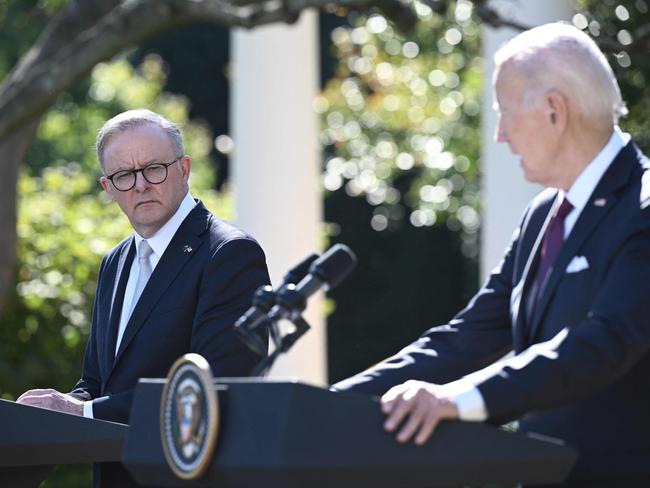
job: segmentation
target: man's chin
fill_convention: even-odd
[[[137,204],[134,209],[133,214],[134,218],[140,222],[149,223],[157,221],[161,218],[164,213],[163,209],[159,202],[151,201],[153,202],[146,202]]]
[[[526,167],[524,162],[521,159],[519,163],[522,170],[523,174],[525,180],[531,183],[538,183],[538,180],[536,176],[530,169]]]
[[[154,234],[161,228],[165,220],[161,215],[150,213],[146,213],[136,213],[133,219],[130,220],[132,226],[142,237],[147,238],[151,237]]]
[[[522,157],[518,159],[518,164],[524,174],[524,176],[527,180],[529,172],[529,171],[526,166]]]

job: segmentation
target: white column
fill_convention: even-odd
[[[482,27],[483,53],[486,64],[482,119],[482,162],[484,207],[482,228],[481,277],[485,278],[492,268],[498,264],[527,203],[542,187],[525,182],[517,157],[511,154],[506,144],[496,144],[493,139],[496,128],[496,115],[492,107],[493,103],[492,80],[494,69],[493,55],[499,47],[518,33],[514,29],[504,28],[494,29],[490,27]],[[572,0],[520,0],[516,2],[502,0],[489,2],[508,18],[514,19],[526,25],[534,26],[557,20],[570,20],[574,12]]]
[[[311,11],[303,12],[299,21],[291,26],[277,24],[248,31],[235,30],[232,39],[231,118],[235,147],[232,159],[236,217],[238,225],[250,232],[258,239],[265,251],[273,284],[278,285],[286,271],[311,252],[319,252],[322,215],[322,196],[320,188],[320,153],[317,134],[317,120],[312,104],[318,88],[317,15]],[[311,383],[326,384],[326,339],[320,296],[310,300],[305,317],[313,327],[272,370],[272,376],[292,376]]]

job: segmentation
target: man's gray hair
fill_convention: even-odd
[[[98,132],[96,143],[96,149],[99,162],[103,171],[104,169],[104,151],[106,146],[112,137],[127,130],[149,124],[157,126],[164,130],[168,136],[175,150],[177,156],[181,156],[185,154],[182,136],[178,126],[164,117],[156,113],[146,109],[136,109],[121,113],[107,121]]]
[[[555,89],[562,93],[577,105],[584,117],[598,125],[605,124],[616,124],[620,116],[627,115],[627,109],[621,95],[619,86],[609,63],[594,41],[586,33],[571,25],[558,22],[535,27],[516,36],[497,51],[494,57],[497,69],[506,64],[512,64],[523,76],[527,87],[524,97],[524,103],[529,107],[536,106],[549,91]]]

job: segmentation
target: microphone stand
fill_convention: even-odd
[[[287,352],[294,345],[296,341],[308,331],[311,327],[302,316],[302,312],[306,309],[306,298],[296,291],[295,285],[291,284],[279,290],[276,294],[276,305],[268,314],[268,319],[270,323],[271,339],[275,347],[274,351],[260,362],[253,372],[253,376],[262,376],[266,375],[277,359],[279,355]],[[278,326],[278,322],[283,316],[294,325],[294,330],[282,335]]]
[[[302,336],[311,328],[301,314],[306,307],[306,299],[297,292],[294,284],[289,284],[275,291],[269,286],[260,287],[256,292],[253,299],[253,305],[266,312],[271,342],[275,345],[273,352],[263,358],[253,371],[252,376],[265,376],[280,355],[287,352],[295,343]],[[261,354],[266,354],[266,348],[255,332],[244,327],[236,327],[237,332],[250,349]],[[283,317],[280,310],[291,311],[286,319],[294,325],[294,329],[283,336],[278,324],[279,320]],[[280,308],[272,308],[276,303]]]
[[[287,319],[295,326],[294,330],[288,333],[283,336],[279,333],[279,329],[275,320],[271,320],[271,331],[276,331],[278,334],[270,334],[275,347],[274,351],[260,362],[253,372],[251,376],[265,376],[280,355],[289,351],[296,341],[306,333],[311,327],[300,314],[294,318]]]
[[[287,352],[295,343],[302,336],[311,328],[302,316],[308,297],[321,289],[327,290],[336,285],[352,270],[356,263],[356,256],[346,245],[336,244],[321,256],[311,255],[289,272],[278,292],[273,292],[272,287],[265,287],[262,293],[256,294],[253,307],[235,325],[244,341],[255,351],[264,354],[254,336],[250,329],[254,328],[261,320],[260,312],[266,313],[266,319],[269,324],[271,340],[275,347],[274,351],[260,362],[253,372],[253,376],[262,376],[268,373],[280,354]],[[285,317],[294,325],[294,329],[283,336],[277,322]],[[249,329],[246,324],[249,320],[253,322]],[[254,322],[250,317],[255,317]],[[272,304],[275,297],[275,305]]]

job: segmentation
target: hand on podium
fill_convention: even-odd
[[[83,415],[83,408],[84,402],[67,394],[65,394],[53,389],[32,389],[24,393],[18,398],[16,402],[22,404],[78,415]]]
[[[459,419],[459,413],[456,403],[442,393],[440,386],[426,382],[411,380],[392,388],[382,396],[381,401],[382,412],[388,416],[384,424],[385,431],[394,432],[404,420],[404,425],[397,435],[397,440],[402,443],[408,442],[415,435],[414,443],[422,446],[429,438],[440,421],[444,419]]]

